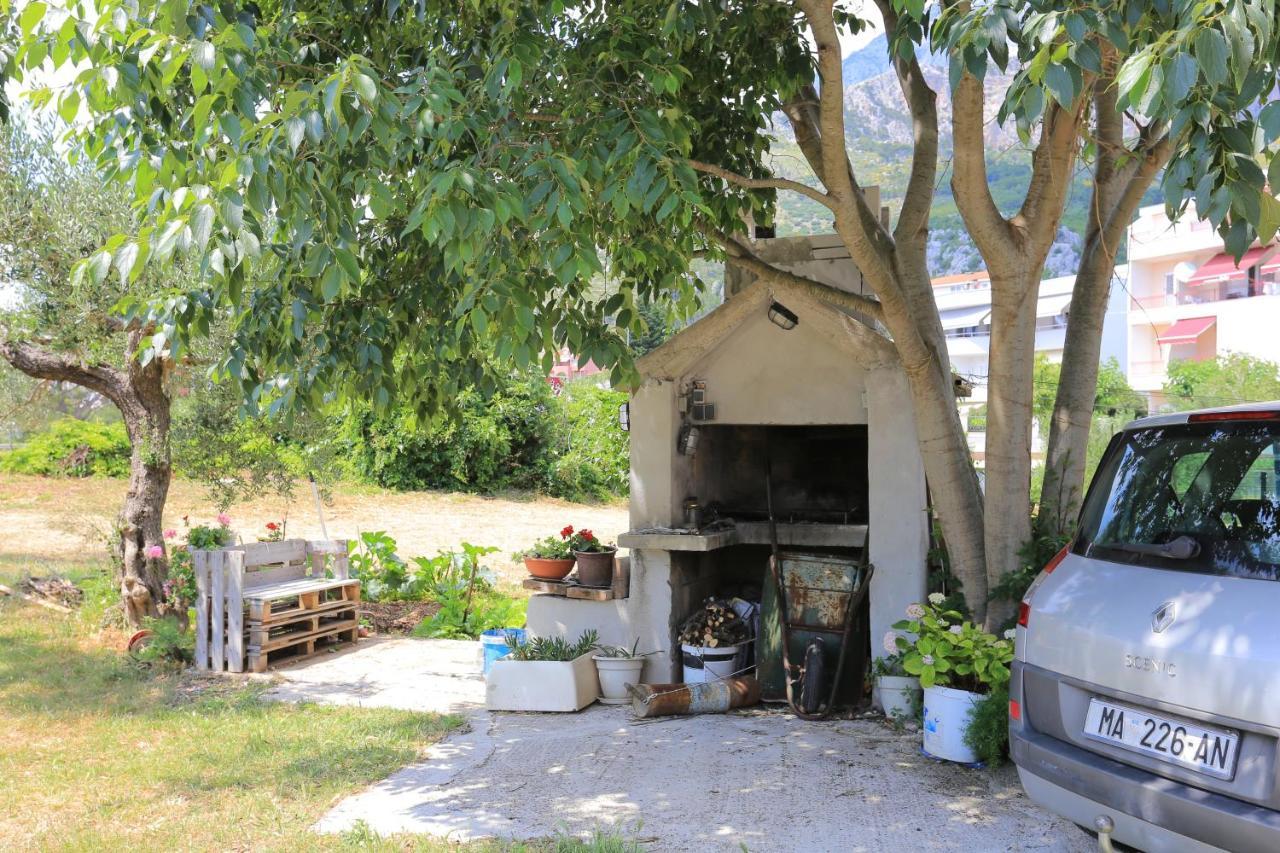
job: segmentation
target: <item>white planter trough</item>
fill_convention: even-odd
[[[975,705],[983,699],[982,695],[968,691],[934,685],[924,690],[923,750],[929,756],[961,763],[970,764],[977,762],[980,757],[964,742],[964,735],[969,726]]]
[[[597,667],[601,691],[600,700],[603,704],[623,704],[631,702],[631,696],[626,686],[640,684],[644,658],[618,658],[595,656],[594,660]]]
[[[873,704],[882,710],[887,717],[894,718],[912,717],[919,707],[921,689],[918,678],[911,676],[878,676],[875,680],[873,695]]]
[[[520,661],[505,659],[495,661],[486,677],[486,707],[491,710],[518,711],[567,712],[580,710],[595,701],[600,694],[600,683],[592,653],[586,653],[572,661]]]

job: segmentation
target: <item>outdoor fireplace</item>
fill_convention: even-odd
[[[576,635],[588,627],[599,631],[602,642],[661,650],[646,660],[645,681],[680,680],[680,656],[676,638],[681,624],[710,594],[758,598],[767,578],[770,541],[766,476],[771,469],[772,501],[779,543],[788,548],[844,556],[860,556],[865,548],[877,568],[870,587],[870,636],[878,637],[924,594],[929,524],[922,467],[905,376],[889,348],[869,345],[857,319],[805,292],[773,293],[763,281],[744,282],[740,271],[731,270],[724,304],[639,361],[644,382],[630,400],[631,472],[630,532],[618,538],[620,547],[631,550],[629,596],[614,601],[583,601],[538,595],[529,604],[529,628],[537,635]],[[818,237],[759,241],[757,252],[802,274],[862,293],[861,279],[837,240]],[[780,306],[786,310],[787,324],[775,322]],[[690,520],[685,510],[691,502],[699,509]]]

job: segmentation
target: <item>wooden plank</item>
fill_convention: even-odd
[[[266,586],[270,586],[294,580],[308,580],[306,563],[286,563],[279,565],[250,569],[246,569],[244,586],[246,590]]]
[[[612,588],[601,588],[576,585],[569,585],[565,593],[568,598],[580,600],[603,601],[613,600],[614,596]]]
[[[251,602],[260,601],[267,601],[305,596],[334,589],[344,589],[353,585],[356,591],[354,595],[358,595],[359,581],[345,579],[301,578],[260,587],[253,587],[245,590],[245,599]]]
[[[268,565],[288,563],[299,563],[305,561],[307,552],[306,540],[286,540],[277,542],[258,542],[232,546],[224,550],[240,551],[245,554],[245,568]]]
[[[312,630],[292,632],[275,638],[268,637],[266,642],[259,644],[250,644],[249,648],[250,652],[264,653],[274,651],[295,645],[304,640],[312,640],[329,636],[348,631],[358,626],[358,620],[354,616],[350,618],[321,625]]]
[[[254,618],[254,610],[250,608],[245,630],[266,626],[273,628],[285,626],[300,621],[342,610],[355,609],[359,603],[343,599],[323,603],[311,610],[304,610],[297,608],[272,612],[269,620],[265,621]]]
[[[281,662],[292,663],[304,660],[317,654],[317,644],[325,643],[324,651],[349,642],[355,642],[358,632],[358,625],[337,631],[332,636],[323,636],[299,641],[290,646],[270,651],[262,652],[252,648],[249,649],[249,667],[252,672],[259,673],[265,672],[269,665]]]
[[[306,549],[309,554],[340,555],[344,556],[348,554],[349,548],[349,543],[345,540],[316,540],[306,542]]]
[[[630,555],[618,557],[615,562],[612,590],[614,599],[624,599],[629,597],[630,577]]]
[[[243,593],[245,553],[231,550],[226,556],[227,586],[227,624],[226,628],[227,640],[227,665],[230,672],[239,673],[244,671],[244,606]]]
[[[209,552],[209,565],[211,577],[211,669],[221,672],[224,668],[225,616],[226,560],[224,551],[219,550]]]
[[[562,581],[552,581],[533,578],[526,578],[522,584],[523,588],[538,593],[565,596],[568,585]]]
[[[211,593],[208,561],[208,552],[203,550],[193,550],[192,560],[196,583],[197,593],[195,605],[196,613],[195,662],[198,669],[209,670],[209,648],[210,616],[209,597]]]

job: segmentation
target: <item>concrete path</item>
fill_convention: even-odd
[[[467,713],[482,709],[485,701],[485,686],[481,673],[481,645],[473,641],[367,638],[344,650],[310,659],[275,671],[274,675],[279,683],[265,694],[271,699],[373,707],[388,707],[436,713]]]
[[[440,743],[424,763],[405,768],[367,791],[344,800],[318,822],[320,832],[341,832],[361,821],[378,834],[421,833],[462,842],[485,837],[532,839],[563,833],[584,835],[609,827],[655,851],[961,851],[1087,851],[1097,848],[1069,824],[1042,811],[1026,799],[1011,769],[988,773],[925,760],[918,753],[918,735],[899,735],[874,720],[807,723],[778,712],[633,721],[628,708],[596,706],[574,715],[476,713],[469,731]]]

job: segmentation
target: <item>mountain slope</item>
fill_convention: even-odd
[[[886,39],[881,35],[845,59],[846,146],[861,183],[879,185],[883,202],[896,214],[908,181],[912,148],[912,124],[896,76],[889,67]],[[933,205],[929,251],[930,268],[935,276],[981,269],[983,265],[965,230],[950,190],[951,114],[946,59],[919,50],[918,57],[928,83],[937,91],[940,132],[939,178]],[[988,169],[992,194],[1003,213],[1013,214],[1020,203],[1030,175],[1030,154],[1011,127],[1000,126],[994,121],[1011,78],[994,72],[988,76],[986,102]],[[1089,173],[1078,168],[1059,235],[1045,268],[1046,276],[1073,274],[1078,259],[1089,199]],[[777,223],[779,235],[830,232],[830,212],[798,194],[783,192],[779,194]],[[796,146],[786,118],[778,114],[772,152],[774,169],[782,176],[813,183],[813,176]]]

